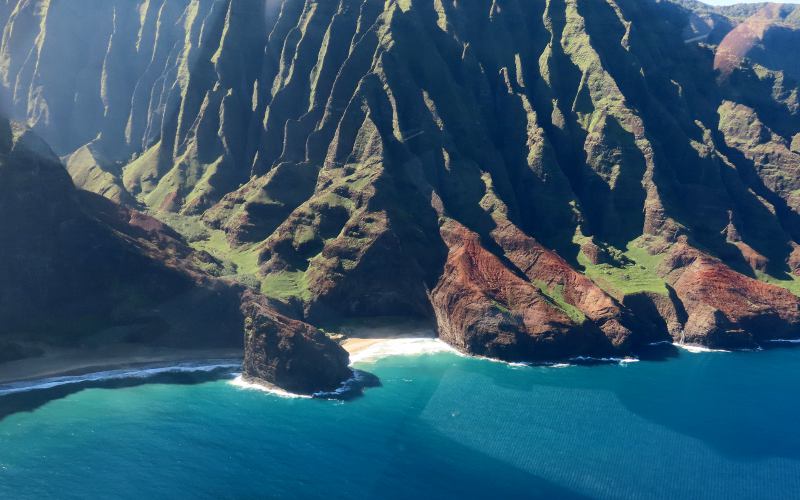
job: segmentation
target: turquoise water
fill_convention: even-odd
[[[361,366],[381,378],[382,387],[368,389],[364,397],[348,402],[280,398],[266,393],[233,387],[227,380],[192,379],[187,376],[127,387],[82,389],[49,394],[46,403],[41,394],[0,398],[0,498],[298,498],[589,497],[612,498],[787,498],[800,496],[800,391],[800,349],[777,349],[754,353],[677,354],[674,359],[617,365],[554,367],[518,367],[446,354],[389,358]]]

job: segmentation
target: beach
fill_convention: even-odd
[[[438,339],[434,327],[427,322],[401,321],[394,319],[362,322],[357,324],[349,324],[341,327],[344,337],[341,341],[341,345],[347,350],[350,355],[351,364],[374,362],[384,357],[404,355],[416,355],[441,352],[457,352],[453,348]]]
[[[0,385],[18,382],[39,380],[48,378],[89,374],[121,369],[159,367],[191,362],[200,363],[215,360],[242,360],[244,351],[240,348],[196,349],[158,347],[138,344],[117,344],[102,347],[74,349],[46,347],[42,356],[20,359],[0,364]],[[339,327],[342,334],[340,342],[350,355],[351,363],[367,362],[391,355],[409,355],[453,350],[436,338],[433,328],[429,324],[413,322],[366,321],[355,324],[349,324]]]

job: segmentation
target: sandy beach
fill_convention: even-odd
[[[341,341],[342,346],[349,352],[351,363],[364,363],[391,356],[412,355],[441,352],[456,352],[453,348],[438,339],[433,326],[427,323],[403,321],[380,321],[344,326],[341,331],[347,336]]]

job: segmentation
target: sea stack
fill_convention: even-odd
[[[265,306],[261,297],[247,292],[243,299],[243,310],[245,317],[245,348],[243,368],[243,378],[248,381],[273,385],[294,393],[309,395],[316,393],[334,391],[354,375],[349,366],[349,355],[343,348],[318,329],[306,323],[288,318]]]

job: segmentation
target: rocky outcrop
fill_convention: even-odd
[[[551,297],[531,283],[515,274],[498,258],[481,245],[479,236],[453,221],[446,221],[442,227],[443,237],[450,250],[441,281],[430,295],[436,316],[440,337],[464,352],[508,360],[544,360],[563,359],[583,355],[601,355],[613,352],[616,339],[606,337],[588,321],[579,310],[564,302],[562,297]]]
[[[720,120],[720,131],[723,135],[726,145],[752,163],[753,171],[761,181],[768,192],[778,195],[792,212],[800,214],[800,153],[793,151],[791,137],[783,137],[768,126],[760,119],[756,110],[751,107],[725,100],[718,109]]]
[[[683,332],[687,319],[687,315],[680,300],[675,295],[674,290],[668,289],[668,295],[647,291],[633,293],[625,296],[623,303],[641,322],[649,323],[651,332],[650,343],[669,341],[678,343],[684,341]]]
[[[688,316],[680,340],[684,342],[718,347],[749,348],[767,340],[796,338],[800,333],[800,299],[786,289],[758,281],[736,272],[720,261],[682,242],[678,244],[670,251],[662,269]]]
[[[264,305],[261,298],[248,293],[243,301],[243,310],[245,317],[245,353],[243,365],[243,375],[246,380],[269,383],[294,393],[309,394],[334,391],[353,375],[349,367],[349,357],[346,351],[338,344],[330,340],[324,333],[305,323],[290,319],[277,313]]]
[[[553,251],[549,250],[511,224],[508,224],[493,231],[492,235],[497,243],[503,250],[505,255],[529,280],[548,292],[557,294],[564,302],[581,313],[611,341],[612,345],[618,348],[629,348],[635,342],[633,332],[637,331],[640,336],[646,336],[646,324],[636,319],[634,315],[591,280],[577,271]]]

